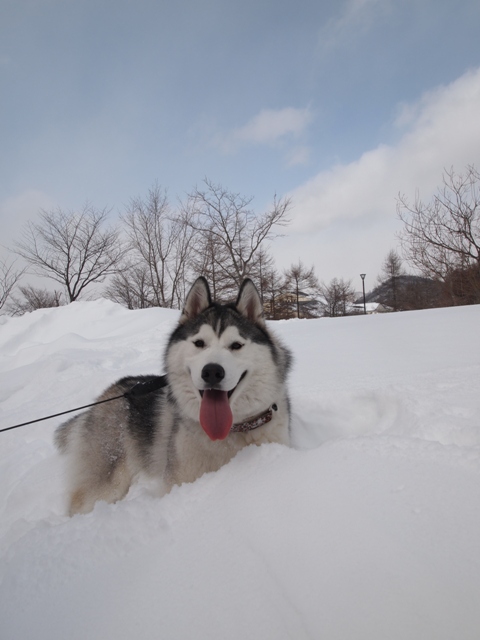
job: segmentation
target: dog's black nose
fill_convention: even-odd
[[[225,372],[224,368],[220,365],[215,363],[209,363],[203,367],[201,375],[202,379],[207,383],[213,386],[221,381],[225,376]]]

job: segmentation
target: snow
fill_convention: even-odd
[[[480,633],[480,306],[317,320],[289,320],[271,324],[292,350],[296,361],[291,377],[294,448],[271,445],[247,448],[222,469],[158,498],[145,480],[138,480],[124,500],[113,505],[98,503],[91,514],[66,518],[63,462],[53,447],[52,434],[61,417],[0,434],[0,637],[8,640],[95,639],[250,639],[325,638],[329,640],[479,639]],[[179,313],[161,309],[128,311],[106,300],[38,311],[18,318],[0,317],[0,424],[1,428],[91,402],[99,391],[121,375],[160,372],[163,347]]]

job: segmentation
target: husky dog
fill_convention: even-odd
[[[70,514],[91,512],[97,499],[113,503],[125,496],[135,476],[141,471],[162,481],[165,493],[174,485],[193,481],[206,472],[217,470],[247,445],[271,442],[289,444],[289,403],[285,383],[291,360],[290,353],[266,328],[260,297],[252,281],[247,278],[241,286],[236,303],[224,305],[213,302],[206,279],[199,277],[191,288],[177,326],[169,338],[164,357],[166,376],[125,377],[110,387],[99,397],[100,401],[119,396],[116,400],[98,405],[62,424],[56,431],[55,441],[59,449],[68,456]]]

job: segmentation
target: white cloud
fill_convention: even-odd
[[[288,238],[275,242],[274,252],[282,267],[301,257],[306,262],[315,264],[322,277],[348,276],[367,269],[378,273],[383,257],[396,244],[395,231],[400,227],[396,217],[396,198],[400,191],[413,199],[417,188],[423,199],[428,200],[441,182],[443,170],[452,167],[461,172],[467,164],[480,164],[480,68],[468,72],[451,84],[426,93],[414,104],[404,106],[395,124],[400,132],[399,141],[394,145],[382,145],[366,152],[355,162],[337,165],[316,175],[291,193],[294,207]]]
[[[310,108],[299,108],[288,107],[281,109],[263,109],[245,124],[224,135],[216,135],[215,143],[224,153],[231,153],[246,145],[267,145],[271,146],[280,143],[298,139],[305,133],[308,126],[312,121],[313,117]]]
[[[336,220],[388,215],[395,211],[395,199],[400,191],[414,195],[417,188],[428,197],[439,183],[444,169],[454,166],[458,172],[468,164],[480,164],[480,69],[467,73],[452,84],[427,93],[415,104],[403,109],[402,116],[397,119],[397,125],[404,127],[403,135],[395,146],[382,145],[365,153],[356,161],[349,164],[340,164],[327,171],[318,174],[291,194],[296,205],[295,229],[300,231],[320,229]]]

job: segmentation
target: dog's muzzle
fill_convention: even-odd
[[[246,374],[247,370],[241,375],[237,384],[233,389],[226,391],[218,388],[221,384],[225,377],[225,370],[219,363],[209,363],[202,368],[201,377],[207,387],[200,391],[201,401],[199,419],[202,427],[211,440],[222,440],[226,438],[230,432],[233,424],[233,416],[229,401],[230,397]]]

